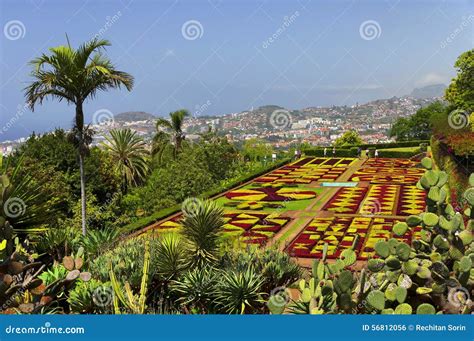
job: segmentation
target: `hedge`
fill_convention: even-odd
[[[379,157],[388,158],[409,158],[421,153],[420,147],[414,151],[403,151],[379,150]]]
[[[429,145],[430,141],[428,140],[414,140],[410,141],[404,141],[388,143],[369,144],[353,145],[336,147],[336,151],[339,150],[353,150],[357,151],[357,148],[361,148],[364,150],[368,148],[387,149],[391,148],[412,147],[416,147],[421,145],[419,144],[424,144]],[[324,154],[318,155],[308,154],[316,150],[318,154],[320,150],[324,150],[324,147],[317,147],[315,148],[311,148],[303,150],[307,155],[320,156]],[[332,155],[332,147],[327,147],[329,152],[328,155]],[[358,154],[356,153],[351,156],[355,156]],[[346,156],[344,155],[336,155],[337,156]]]
[[[334,155],[332,148],[327,148],[327,157],[332,157],[333,155],[337,157],[356,157],[357,155],[357,146],[356,148],[346,149],[337,149],[336,147],[336,152]],[[303,150],[303,153],[307,156],[323,157],[324,155],[324,148],[312,149]]]
[[[148,216],[141,218],[138,220],[120,228],[121,234],[128,234],[162,220],[167,218],[177,213],[181,210],[181,203],[173,206],[160,210]],[[225,186],[221,186],[213,190],[208,191],[198,196],[204,199],[213,197],[249,181],[256,177],[260,176],[284,165],[292,160],[288,158],[286,158],[268,167],[265,167],[253,173],[245,175],[229,184]]]

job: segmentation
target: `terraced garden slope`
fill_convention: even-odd
[[[226,237],[238,239],[242,244],[257,244],[263,246],[277,245],[299,260],[302,265],[309,264],[312,259],[321,257],[324,244],[328,244],[328,259],[338,258],[342,251],[353,246],[359,260],[364,260],[373,256],[375,243],[379,240],[394,237],[391,231],[394,224],[400,221],[405,221],[409,215],[421,213],[425,208],[425,192],[414,186],[425,171],[418,167],[418,161],[403,159],[372,159],[305,157],[259,177],[244,185],[223,193],[214,199],[225,208],[226,225],[222,232]],[[160,233],[179,230],[182,212],[146,228]],[[420,229],[416,228],[397,238],[409,242],[416,237]],[[182,206],[185,212],[194,210],[193,202],[191,198]]]

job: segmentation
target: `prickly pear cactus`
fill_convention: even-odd
[[[380,241],[375,244],[375,250],[378,258],[368,260],[368,269],[371,273],[369,280],[376,291],[384,293],[385,302],[382,310],[381,293],[369,294],[367,303],[385,314],[409,313],[424,314],[447,313],[469,313],[473,311],[473,304],[470,298],[474,282],[474,251],[473,234],[474,174],[470,178],[470,187],[464,194],[467,207],[464,217],[455,211],[447,201],[447,193],[446,184],[449,178],[445,172],[433,169],[432,159],[424,158],[421,163],[427,170],[416,186],[427,192],[427,208],[425,213],[408,217],[406,221],[395,224],[393,228],[394,234],[401,236],[414,227],[422,226],[421,238],[413,241],[412,245],[393,239],[386,241]]]

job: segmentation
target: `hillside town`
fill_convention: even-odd
[[[205,115],[207,110],[195,110],[185,121],[184,130],[189,141],[199,140],[201,134],[211,129],[221,135],[225,135],[229,140],[238,144],[252,138],[257,138],[265,140],[277,149],[306,143],[316,146],[329,146],[346,131],[350,129],[356,130],[365,142],[369,143],[390,142],[389,130],[395,119],[412,115],[419,109],[439,99],[438,97],[424,98],[417,98],[409,96],[395,97],[351,106],[311,107],[298,110],[287,109],[279,106],[269,105],[246,111],[213,116]],[[100,145],[110,130],[118,128],[130,128],[135,131],[146,140],[150,140],[155,132],[155,124],[156,116],[142,112],[129,112],[107,117],[100,119],[91,125],[95,133],[92,145]],[[4,155],[8,155],[19,145],[25,141],[26,136],[16,140],[0,142],[0,150]]]

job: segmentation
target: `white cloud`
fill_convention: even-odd
[[[432,72],[425,75],[415,83],[417,87],[418,86],[425,86],[437,84],[444,84],[450,81],[449,80],[448,78],[440,74],[433,72]]]

